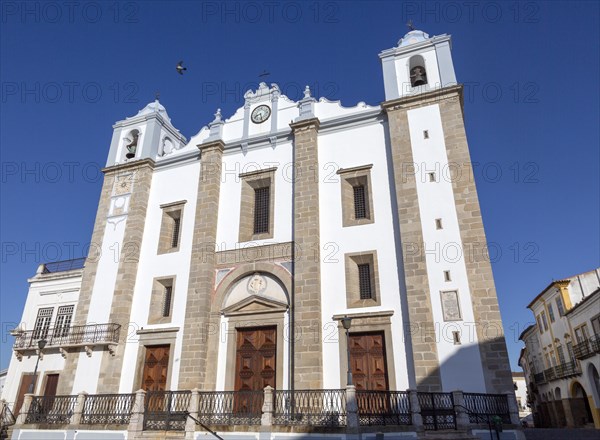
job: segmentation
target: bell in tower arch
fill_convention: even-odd
[[[421,86],[427,84],[427,80],[425,68],[421,66],[415,66],[410,70],[410,74],[411,86],[414,87]]]

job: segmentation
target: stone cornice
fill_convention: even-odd
[[[84,269],[75,269],[73,270],[57,272],[52,273],[38,274],[28,279],[28,283],[34,283],[39,282],[37,283],[47,282],[47,281],[81,277]]]
[[[242,178],[259,175],[264,174],[274,173],[277,169],[277,167],[272,167],[264,169],[251,171],[239,174],[239,177]]]
[[[308,119],[296,121],[289,124],[293,131],[296,132],[308,130],[313,128],[318,131],[320,127],[320,121],[317,117]]]
[[[394,100],[383,102],[381,105],[382,109],[387,112],[403,109],[405,110],[433,104],[444,100],[456,98],[460,99],[461,110],[463,106],[463,88],[462,84],[458,84],[441,88],[427,92],[417,94],[403,97]]]
[[[148,167],[152,170],[154,169],[156,164],[154,160],[150,158],[145,158],[147,159],[142,159],[113,165],[113,166],[106,167],[101,170],[104,174],[109,174],[137,169],[139,168]]]

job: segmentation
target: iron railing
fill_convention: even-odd
[[[274,402],[273,425],[300,425],[323,426],[333,427],[338,426],[346,426],[347,421],[346,412],[346,390],[334,389],[326,390],[297,390],[293,391],[285,390],[274,390]]]
[[[52,262],[44,264],[44,267],[42,273],[45,274],[80,269],[84,267],[86,259],[85,257],[81,258]]]
[[[260,425],[261,421],[263,400],[264,391],[227,391],[223,392],[199,392],[198,415],[198,420],[204,424],[209,425]]]
[[[596,335],[592,335],[592,336],[573,346],[573,351],[575,358],[580,360],[585,359],[592,356],[596,353],[600,353],[600,336]]]
[[[543,371],[539,373],[534,373],[534,380],[536,384],[538,384],[545,383],[546,381]]]
[[[600,353],[600,335],[594,335],[589,338],[592,351],[593,351],[596,353]]]
[[[480,416],[497,416],[501,418],[503,423],[509,424],[511,423],[508,402],[508,396],[504,394],[464,393],[464,398],[465,406],[468,411],[469,419],[470,423],[478,423],[478,420],[482,420]]]
[[[81,424],[118,424],[120,425],[129,424],[135,400],[135,394],[103,394],[99,395],[90,395],[86,396],[81,420]]]
[[[2,429],[6,427],[14,425],[16,423],[16,419],[14,415],[8,406],[8,404],[5,404],[2,409],[2,411],[0,414],[0,429]]]
[[[26,418],[25,424],[36,424],[40,423],[51,424],[69,424],[77,402],[77,395],[63,395],[59,396],[33,396]]]
[[[454,407],[454,401],[452,393],[440,393],[418,392],[417,395],[419,403],[421,409],[421,413],[425,430],[456,429],[456,417]]]
[[[145,402],[143,430],[183,431],[185,427],[191,396],[191,391],[147,391]]]
[[[410,401],[408,393],[403,391],[356,391],[359,421],[360,425],[374,426],[387,425],[408,425],[412,424],[412,419]]]
[[[573,362],[569,362],[555,366],[555,374],[557,378],[563,378],[572,376],[580,374],[581,370],[579,364],[575,361]]]
[[[39,340],[44,339],[47,341],[46,347],[60,347],[104,343],[118,343],[121,325],[113,323],[106,323],[104,324],[81,325],[68,327],[52,327],[20,332],[16,334],[16,338],[13,346],[13,350],[37,349]]]

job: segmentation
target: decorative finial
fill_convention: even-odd
[[[156,91],[155,94],[155,101],[159,101],[160,96],[160,92],[158,91]]]
[[[310,88],[307,84],[304,90],[304,98],[309,98],[311,97],[311,93]]]
[[[221,122],[222,119],[221,110],[219,107],[214,115],[215,117],[215,118],[213,122]]]
[[[407,25],[407,26],[410,32],[411,31],[415,30],[415,27],[412,21],[413,20],[409,20],[406,25]]]

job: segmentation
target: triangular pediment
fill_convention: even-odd
[[[268,297],[256,295],[251,295],[241,301],[222,310],[222,312],[225,316],[232,315],[259,314],[266,313],[285,312],[289,308],[287,304]]]

